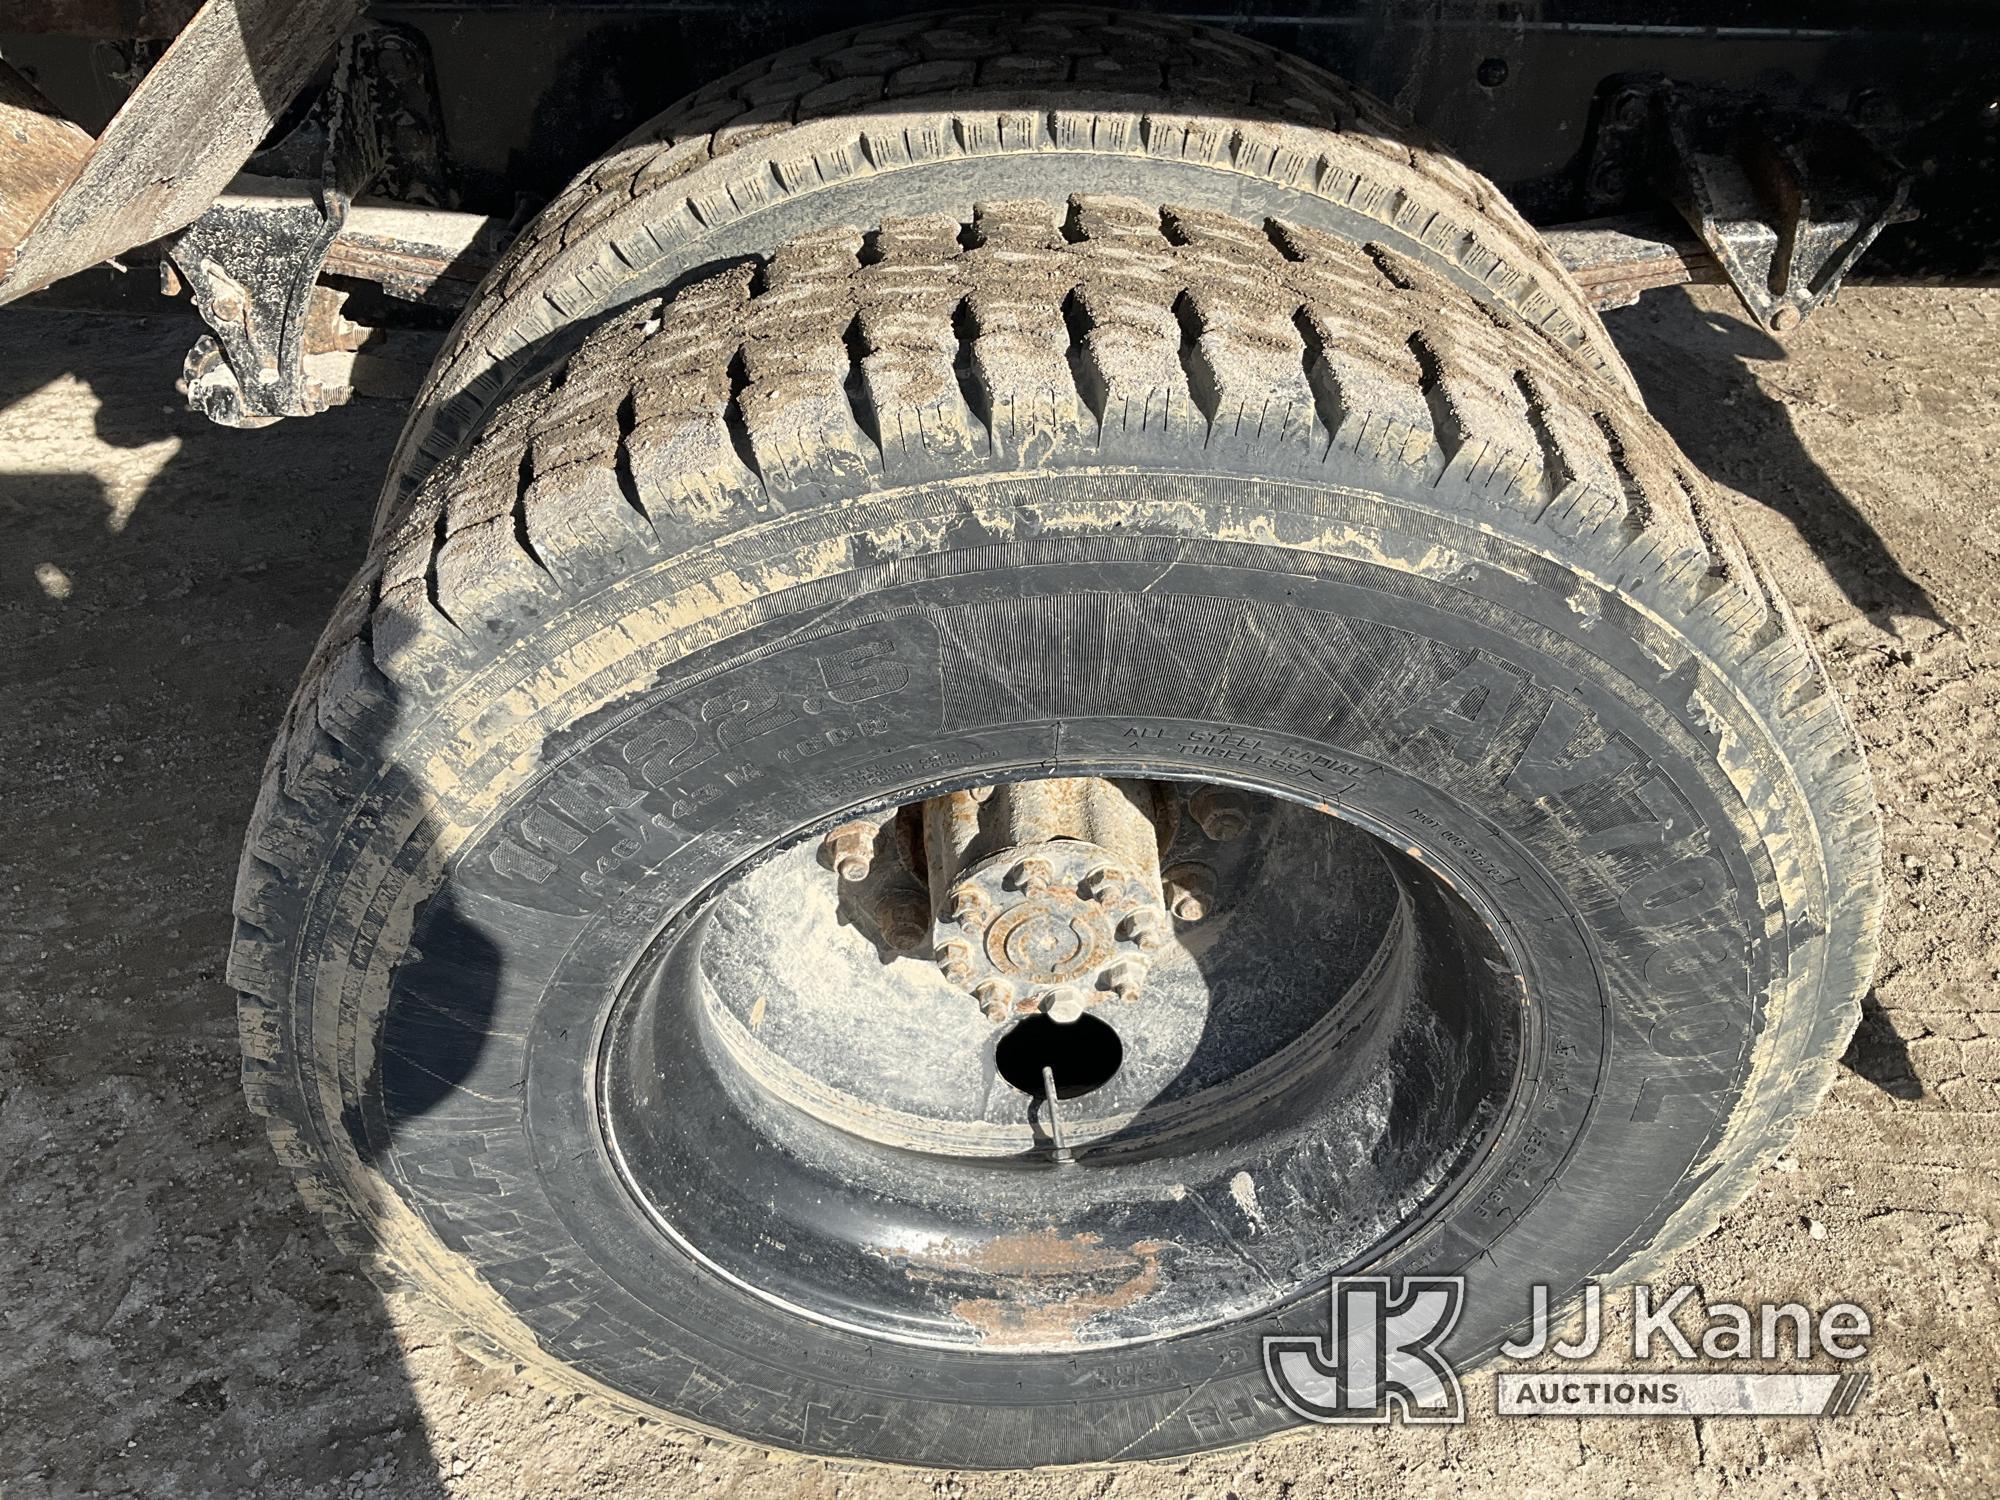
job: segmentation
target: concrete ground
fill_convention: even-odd
[[[354,566],[399,413],[367,404],[253,433],[226,432],[184,412],[171,387],[190,327],[15,310],[0,317],[0,1207],[0,1496],[425,1496],[714,1495],[1268,1497],[1496,1494],[1852,1495],[2000,1493],[1995,1227],[2000,1192],[2000,885],[1994,862],[2000,754],[2000,292],[1854,290],[1782,348],[1738,320],[1721,293],[1659,293],[1611,320],[1655,407],[1695,461],[1735,492],[1738,523],[1771,562],[1848,694],[1881,784],[1892,891],[1882,971],[1828,1103],[1717,1232],[1670,1269],[1714,1297],[1860,1301],[1876,1315],[1869,1396],[1853,1417],[1823,1421],[1499,1420],[1482,1385],[1464,1429],[1313,1432],[1239,1452],[1146,1469],[1021,1476],[835,1470],[649,1425],[611,1426],[456,1353],[448,1333],[415,1308],[385,1304],[296,1202],[238,1097],[232,1001],[220,975],[237,844],[272,728],[338,587]]]

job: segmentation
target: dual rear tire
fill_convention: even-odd
[[[1490,188],[1312,71],[1194,28],[1076,13],[1061,100],[1127,37],[1240,80],[1226,158],[1193,143],[1185,97],[1104,107],[1085,131],[1015,90],[1037,144],[1014,149],[1007,109],[858,89],[690,150],[673,124],[587,175],[466,316],[409,430],[374,555],[329,628],[276,746],[244,859],[232,977],[242,992],[247,1091],[305,1188],[355,1246],[498,1356],[607,1403],[822,1456],[982,1468],[1152,1458],[1250,1440],[1298,1421],[1264,1379],[1262,1339],[1325,1334],[1328,1270],[1468,1279],[1451,1357],[1470,1368],[1526,1318],[1531,1288],[1629,1276],[1713,1224],[1826,1087],[1873,961],[1875,813],[1858,748],[1811,652],[1685,460],[1638,405],[1598,323]],[[722,1057],[697,960],[734,888],[856,813],[971,785],[1057,774],[1230,785],[1340,821],[1408,940],[1328,1069],[1230,1124],[1088,1146],[1069,1167],[893,1146],[759,1094]],[[971,51],[975,87],[1012,20],[889,27],[756,76],[954,78],[939,52]],[[884,168],[884,119],[957,119],[935,161]],[[789,190],[831,134],[866,142],[867,171]],[[1339,114],[1339,127],[1272,122],[1270,80]],[[695,191],[755,156],[774,201]],[[1323,867],[1322,936],[1366,904]],[[855,997],[854,1049],[869,1046],[868,998]]]

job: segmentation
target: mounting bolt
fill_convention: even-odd
[[[1644,90],[1626,90],[1615,99],[1610,112],[1613,123],[1627,129],[1634,128],[1645,123],[1650,112],[1651,100]]]
[[[1127,957],[1116,960],[1105,969],[1101,981],[1103,987],[1110,990],[1122,1002],[1136,1001],[1140,996],[1148,970],[1148,964],[1144,958]]]
[[[1047,888],[1053,878],[1053,868],[1048,860],[1038,857],[1032,857],[1018,862],[1007,872],[1006,883],[1009,888],[1035,894]]]
[[[1060,986],[1045,993],[1041,998],[1041,1010],[1052,1020],[1061,1024],[1071,1024],[1081,1017],[1089,1003],[1089,997],[1083,990],[1075,986]]]
[[[1163,872],[1163,886],[1166,905],[1173,916],[1182,922],[1195,923],[1205,919],[1213,905],[1215,893],[1215,874],[1207,865],[1186,862],[1173,865]]]
[[[962,988],[970,986],[974,973],[971,963],[971,949],[967,944],[953,939],[940,945],[938,952],[939,967],[948,981]]]
[[[1590,181],[1590,188],[1599,198],[1615,200],[1622,198],[1628,189],[1630,180],[1625,169],[1615,161],[1608,161],[1597,164]]]
[[[992,905],[985,892],[972,885],[959,886],[952,894],[948,914],[953,922],[962,925],[977,925],[986,921],[991,915]]]
[[[1241,837],[1248,829],[1250,821],[1248,802],[1242,793],[1230,788],[1207,786],[1195,794],[1189,801],[1189,812],[1206,836],[1217,842],[1229,842]]]
[[[1094,901],[1102,899],[1115,886],[1124,883],[1128,878],[1126,871],[1111,865],[1098,865],[1086,872],[1078,884],[1078,893],[1083,899]]]
[[[987,1019],[997,1022],[1006,1018],[1012,1012],[1014,996],[1010,985],[998,978],[990,978],[978,984],[973,993]]]
[[[1147,906],[1133,912],[1120,924],[1117,935],[1121,939],[1132,943],[1145,953],[1151,953],[1163,946],[1169,934],[1166,916],[1156,908]]]
[[[877,926],[889,947],[898,952],[907,953],[920,946],[928,932],[930,915],[928,902],[918,893],[906,890],[894,890],[884,894],[878,901],[875,908]]]
[[[872,866],[877,828],[868,821],[854,821],[835,828],[823,840],[820,851],[821,862],[836,873],[844,882],[858,882],[866,878]]]
[[[1769,319],[1769,328],[1776,333],[1787,333],[1797,328],[1803,320],[1803,314],[1797,306],[1790,304],[1785,304],[1774,310]]]

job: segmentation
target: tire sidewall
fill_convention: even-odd
[[[1449,1350],[1469,1368],[1526,1318],[1532,1284],[1562,1295],[1626,1262],[1682,1205],[1813,972],[1787,917],[1810,900],[1796,851],[1775,859],[1724,761],[1762,738],[1746,711],[1661,690],[1701,656],[1626,600],[1515,541],[1451,521],[1435,504],[1328,486],[1109,471],[913,489],[830,511],[775,520],[586,599],[499,655],[391,750],[381,798],[424,784],[433,811],[392,850],[382,805],[360,807],[343,832],[318,900],[328,940],[310,985],[322,997],[373,991],[326,1034],[357,1044],[339,1060],[346,1140],[450,1254],[466,1261],[541,1349],[643,1404],[793,1449],[975,1467],[1153,1457],[1247,1440],[1293,1422],[1262,1376],[1262,1337],[1326,1333],[1325,1298],[1310,1295],[1249,1322],[1143,1346],[1039,1358],[889,1346],[802,1319],[708,1274],[643,1220],[607,1160],[591,1103],[598,1042],[617,982],[673,916],[730,867],[857,808],[906,799],[950,779],[1146,770],[1237,782],[1326,807],[1409,847],[1485,912],[1531,975],[1524,1068],[1513,1113],[1480,1180],[1368,1272],[1467,1276],[1467,1308]],[[540,744],[467,792],[425,769],[470,727],[497,723]],[[554,698],[535,699],[552,663],[631,636],[636,616],[682,622]],[[1548,723],[1583,726],[1554,746],[1564,767],[1611,743],[1618,772],[1536,795],[1522,762],[1549,758]],[[349,918],[375,901],[400,908],[415,925],[401,962]],[[683,604],[701,577],[764,581],[699,607]],[[1702,903],[1660,874],[1681,863]]]

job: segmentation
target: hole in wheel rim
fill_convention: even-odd
[[[1059,1023],[1045,1015],[1030,1016],[1017,1024],[1002,1037],[995,1050],[995,1064],[1002,1078],[1022,1093],[1039,1099],[1044,1093],[1043,1069],[1050,1069],[1058,1100],[1080,1098],[1110,1083],[1123,1061],[1124,1048],[1115,1029],[1094,1015],[1086,1014],[1067,1024]]]
[[[1510,1104],[1521,1037],[1520,983],[1491,924],[1398,842],[1294,800],[1255,793],[1259,831],[1200,852],[1226,867],[1226,850],[1247,850],[1239,867],[1217,869],[1218,905],[1178,922],[1182,959],[1160,964],[1135,1004],[1109,997],[1117,1066],[1032,1049],[1033,1039],[1083,1025],[1028,1013],[998,1025],[941,975],[926,946],[894,952],[858,924],[812,913],[813,900],[857,889],[819,856],[831,819],[722,878],[638,969],[607,1035],[602,1113],[615,1162],[647,1214],[684,1249],[758,1296],[817,1320],[904,1342],[1017,1352],[1149,1342],[1250,1316],[1411,1233],[1475,1170]],[[1182,1003],[1176,973],[1205,995],[1206,1023],[1179,1044],[1158,1018]],[[1062,1059],[1064,1153],[1032,1075]],[[1244,1284],[1228,1246],[1249,1235],[1271,1261],[1267,1279]],[[816,1025],[814,993],[852,994]],[[885,990],[903,973],[921,980],[893,1006]],[[919,1042],[950,1041],[949,1067]],[[1273,1003],[1280,975],[1301,1005]],[[1300,967],[1325,959],[1302,990]],[[1172,782],[1187,799],[1206,782]]]

